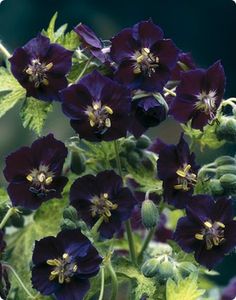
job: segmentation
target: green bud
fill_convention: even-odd
[[[140,149],[144,149],[148,148],[151,144],[151,141],[149,137],[145,135],[143,135],[139,138],[138,139],[136,145],[136,147]]]
[[[84,172],[86,168],[85,163],[85,158],[83,154],[78,151],[72,151],[71,154],[71,163],[70,167],[72,172],[78,175],[79,175]]]
[[[218,157],[215,161],[216,166],[218,167],[224,165],[236,165],[236,161],[234,157],[228,156],[220,156],[222,157]]]
[[[15,214],[11,216],[11,225],[17,228],[21,228],[24,227],[24,217],[20,214]]]
[[[126,151],[130,151],[135,149],[136,148],[136,144],[134,140],[132,139],[127,139],[126,141],[125,139],[123,146],[124,146]]]
[[[216,131],[217,138],[220,140],[224,139],[225,140],[229,142],[236,142],[236,119],[235,119],[231,117],[224,117]]]
[[[66,207],[63,212],[63,217],[64,219],[68,219],[74,222],[76,222],[78,219],[78,215],[76,209],[72,206],[68,206],[70,207]]]
[[[141,268],[141,272],[147,277],[151,277],[155,276],[158,272],[158,267],[160,262],[159,262],[157,258],[152,258],[150,259],[149,259],[143,264]]]
[[[135,168],[140,164],[140,156],[138,152],[134,151],[130,151],[127,156],[127,159],[130,165]]]
[[[196,266],[189,262],[181,262],[181,264],[180,262],[178,266],[177,270],[178,268],[178,274],[179,272],[180,276],[184,278],[189,276],[192,273],[198,272],[196,271],[198,270]]]
[[[219,178],[225,174],[235,174],[236,176],[236,165],[225,165],[217,167],[216,172],[216,177]]]
[[[62,225],[61,223],[61,227],[64,231],[64,229],[76,229],[77,227],[76,223],[75,223],[69,219],[64,219]]]
[[[152,200],[150,200],[146,199],[142,204],[141,210],[142,222],[145,227],[149,229],[150,229],[156,226],[159,220],[159,212],[157,207]]]
[[[173,277],[174,275],[174,270],[175,272],[174,268],[175,264],[172,264],[174,263],[167,259],[160,263],[160,264],[158,268],[158,278],[164,281],[168,279],[169,277]]]
[[[225,174],[220,178],[220,182],[223,188],[228,192],[236,193],[236,175],[232,174]]]
[[[211,191],[212,195],[216,196],[220,196],[224,194],[224,190],[220,182],[220,180],[216,179],[211,179],[209,182],[209,187]]]

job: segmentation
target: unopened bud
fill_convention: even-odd
[[[136,144],[137,148],[141,149],[145,149],[149,147],[151,145],[151,141],[149,137],[144,135],[143,135],[139,138],[138,139]]]
[[[236,142],[236,119],[235,119],[232,117],[225,117],[221,122],[219,126],[216,131],[216,134],[219,140],[221,140],[223,139],[229,142]]]
[[[217,167],[216,172],[216,177],[219,178],[224,175],[227,174],[232,174],[236,175],[236,165],[224,165]]]
[[[220,180],[216,179],[211,179],[209,183],[209,185],[212,195],[216,196],[220,196],[224,194],[224,189],[221,184]]]
[[[197,267],[191,263],[189,262],[183,262],[179,263],[178,267],[178,271],[180,275],[180,276],[184,278],[189,276],[192,272],[193,273],[197,272]]]
[[[85,165],[85,159],[84,155],[80,153],[77,151],[72,151],[71,154],[71,171],[76,174],[79,175],[84,172],[86,168]]]
[[[149,277],[154,277],[158,272],[158,267],[160,263],[158,259],[156,258],[152,258],[150,259],[149,259],[142,265],[141,270],[144,275],[144,276]]]
[[[220,156],[222,157],[218,157],[215,161],[216,166],[218,167],[224,165],[236,165],[236,161],[234,157],[230,156]]]
[[[235,192],[236,194],[236,175],[232,174],[227,174],[223,175],[220,179],[220,182],[222,186],[226,191],[226,192],[230,193],[230,192],[234,194]]]
[[[159,212],[157,207],[153,201],[148,199],[147,199],[143,201],[141,209],[142,222],[145,227],[149,229],[155,227],[157,224],[159,220]]]

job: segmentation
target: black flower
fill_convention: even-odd
[[[15,50],[12,57],[9,59],[11,63],[11,70],[14,76],[27,91],[27,96],[32,96],[38,99],[45,101],[59,100],[58,92],[67,86],[67,80],[65,76],[71,68],[72,62],[72,54],[74,53],[57,44],[51,44],[49,39],[40,34],[37,37],[32,39],[24,46]]]
[[[158,177],[163,181],[164,197],[165,201],[173,205],[177,208],[184,208],[189,198],[193,192],[193,188],[196,182],[197,176],[198,167],[195,162],[195,155],[190,152],[188,145],[185,141],[182,134],[180,140],[177,145],[166,145],[163,143],[159,142],[159,147],[155,146],[159,149],[159,158],[157,162]]]
[[[178,121],[182,123],[186,123],[191,120],[191,127],[193,128],[202,130],[204,126],[211,122],[214,118],[217,110],[223,98],[225,86],[225,77],[224,70],[220,62],[218,61],[206,70],[201,69],[197,69],[182,73],[181,82],[176,90],[176,95],[177,95],[171,104],[169,112]]]
[[[136,138],[140,137],[146,130],[152,127],[154,127],[158,125],[163,121],[164,121],[167,115],[167,107],[165,106],[161,103],[153,96],[148,96],[143,98],[132,101],[131,116],[131,122],[129,130]]]
[[[236,277],[235,277],[231,279],[227,287],[225,288],[224,289],[221,296],[220,300],[231,300],[235,299],[236,295]]]
[[[97,222],[100,217],[103,217],[103,221],[99,229],[100,235],[105,238],[112,238],[113,235],[121,229],[122,222],[130,218],[131,215],[136,202],[129,189],[122,186],[122,178],[113,171],[104,171],[99,173],[95,176],[91,175],[86,175],[76,180],[73,184],[70,191],[70,204],[76,208],[80,217],[91,227]]]
[[[116,80],[126,85],[132,89],[141,89],[147,91],[162,91],[163,87],[169,79],[171,74],[171,70],[175,67],[178,55],[178,51],[173,42],[169,39],[163,39],[163,33],[161,29],[150,20],[138,23],[131,28],[127,28],[123,30],[112,39],[111,56],[114,61],[118,66],[115,76]]]
[[[98,273],[102,259],[101,257],[88,239],[81,233],[79,229],[67,230],[61,232],[55,237],[51,236],[44,238],[39,241],[36,241],[33,253],[33,262],[34,266],[32,272],[32,283],[34,288],[44,295],[49,295],[54,294],[57,300],[82,300],[90,287],[89,278],[94,276]]]
[[[6,159],[6,166],[4,170],[5,179],[9,182],[8,193],[14,206],[19,206],[31,209],[37,209],[43,202],[53,198],[60,198],[64,187],[67,182],[67,178],[61,175],[62,169],[67,153],[67,149],[63,143],[55,139],[53,135],[49,134],[48,136],[37,139],[39,140],[34,141],[31,147],[23,147],[11,154]]]
[[[188,202],[186,210],[187,216],[179,219],[176,230],[174,234],[174,238],[183,250],[188,253],[193,251],[196,261],[210,269],[211,269],[224,258],[224,255],[232,251],[236,245],[236,221],[233,220],[233,213],[232,200],[225,198],[220,198],[215,202],[212,197],[205,195],[195,195]]]
[[[94,72],[84,77],[77,83],[61,91],[63,112],[71,119],[70,123],[74,130],[79,133],[80,137],[91,141],[112,140],[126,136],[128,128],[130,108],[131,104],[131,98],[129,90],[125,87],[117,83],[95,71]]]

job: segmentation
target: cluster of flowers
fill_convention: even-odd
[[[63,113],[70,119],[71,126],[80,137],[89,141],[110,141],[125,137],[128,132],[139,138],[148,128],[158,125],[165,119],[168,113],[181,123],[191,122],[192,128],[203,130],[204,126],[213,122],[224,95],[225,79],[223,67],[219,61],[206,70],[197,68],[190,55],[181,52],[170,39],[165,39],[162,30],[149,19],[125,29],[112,38],[108,48],[87,26],[80,24],[75,29],[81,40],[84,51],[107,68],[107,74],[103,75],[96,70],[84,76],[77,82],[68,86],[66,76],[71,69],[73,52],[66,50],[60,45],[51,43],[48,38],[40,34],[21,48],[16,49],[10,60],[12,73],[27,92],[27,96],[32,96],[43,101],[61,101]],[[149,150],[158,154],[157,175],[163,182],[163,196],[165,201],[177,208],[186,209],[186,216],[179,219],[176,230],[172,236],[185,252],[194,252],[196,261],[210,269],[236,246],[236,223],[233,219],[232,200],[225,198],[214,199],[208,195],[193,195],[199,168],[195,162],[195,157],[181,134],[179,143],[175,145],[168,145],[157,139]],[[33,254],[32,284],[34,288],[44,295],[54,294],[57,299],[82,299],[89,288],[89,279],[98,273],[102,258],[88,238],[83,235],[79,229],[62,231],[55,237],[48,237],[36,242]],[[60,198],[68,179],[62,174],[63,165],[67,156],[67,148],[51,134],[37,140],[29,147],[23,147],[6,157],[5,178],[9,182],[8,193],[13,205],[35,210],[44,202],[54,198]],[[70,189],[70,203],[77,211],[81,218],[91,229],[102,216],[102,223],[98,230],[102,239],[109,239],[120,232],[123,222],[140,213],[139,202],[135,194],[128,188],[123,186],[122,178],[111,170],[106,170],[95,175],[85,175],[75,180]],[[159,100],[165,98],[169,105],[165,105]]]

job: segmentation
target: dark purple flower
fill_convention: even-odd
[[[77,83],[61,91],[63,112],[72,120],[70,122],[73,129],[79,134],[81,138],[92,141],[111,140],[126,136],[129,120],[129,115],[131,103],[131,98],[129,90],[125,87],[117,83],[95,71],[84,77]]]
[[[58,92],[67,86],[67,80],[65,76],[71,69],[73,52],[70,51],[57,44],[51,44],[49,39],[40,34],[37,37],[32,39],[24,46],[15,50],[12,57],[8,60],[11,62],[11,70],[14,76],[27,91],[27,96],[32,96],[38,99],[45,101],[59,100]]]
[[[104,238],[112,238],[113,235],[121,229],[122,222],[130,218],[134,207],[136,203],[136,201],[129,189],[122,186],[122,178],[113,171],[103,171],[95,176],[91,175],[86,175],[77,179],[73,184],[70,191],[70,202],[77,210],[80,217],[91,227],[97,222],[101,216],[104,220],[99,228],[100,235]]]
[[[206,70],[198,69],[182,73],[181,81],[176,90],[176,95],[177,95],[171,104],[169,112],[176,120],[182,123],[186,123],[191,120],[191,127],[193,128],[202,130],[205,125],[206,125],[214,119],[216,112],[223,98],[225,86],[225,77],[224,70],[219,60]]]
[[[10,283],[8,278],[8,274],[6,268],[0,262],[0,299],[6,300],[10,289]]]
[[[182,134],[179,143],[176,145],[165,145],[162,143],[161,147],[159,141],[159,150],[160,148],[159,157],[157,164],[158,176],[163,182],[164,198],[168,203],[173,205],[177,208],[184,208],[187,201],[191,196],[193,192],[193,188],[196,182],[198,167],[195,163],[195,157],[194,153],[190,153],[189,146],[185,141]]]
[[[166,215],[163,213],[160,214],[160,218],[154,237],[155,241],[161,242],[166,244],[167,240],[171,240],[173,236],[173,231],[167,227],[166,228],[167,219]]]
[[[64,144],[54,138],[53,134],[50,134],[45,137],[40,138],[33,142],[32,147],[23,147],[11,154],[6,159],[6,166],[3,172],[7,181],[9,182],[8,193],[14,206],[19,206],[30,209],[36,209],[44,202],[53,198],[61,198],[62,191],[67,182],[67,178],[61,175],[64,162],[67,155],[67,150]]]
[[[220,300],[231,300],[235,299],[236,295],[236,277],[235,277],[231,279],[227,287],[223,290]]]
[[[65,230],[61,232],[55,237],[51,236],[44,238],[39,241],[36,241],[33,253],[33,262],[34,266],[32,272],[32,283],[34,288],[44,295],[50,295],[54,294],[57,300],[82,300],[90,287],[89,278],[94,276],[98,273],[102,259],[87,237],[82,234],[78,228],[74,230]]]
[[[233,220],[233,213],[232,200],[225,198],[220,198],[215,202],[211,196],[205,195],[195,195],[188,202],[186,209],[187,216],[179,219],[176,230],[174,234],[174,238],[176,241],[185,252],[195,252],[194,254],[196,261],[207,268],[211,269],[223,259],[224,255],[232,251],[236,245],[236,221]]]
[[[162,104],[153,96],[148,96],[143,98],[132,101],[131,112],[131,123],[129,131],[137,138],[141,136],[148,128],[154,127],[158,125],[163,121],[165,120],[167,113],[167,108]]]
[[[1,254],[5,248],[6,244],[3,238],[4,237],[4,233],[0,228],[0,257],[1,255]]]
[[[107,54],[106,54],[109,49],[104,47],[102,42],[90,28],[84,24],[80,23],[77,27],[74,28],[74,30],[79,36],[82,43],[82,45],[84,49],[88,49],[92,55],[103,63],[107,60]]]
[[[161,29],[150,20],[146,21],[143,21],[136,24],[131,28],[127,28],[123,30],[112,39],[111,56],[114,61],[118,66],[115,76],[116,80],[126,85],[132,89],[141,89],[147,91],[162,91],[163,87],[169,79],[171,74],[171,70],[175,67],[178,55],[178,51],[173,42],[169,39],[163,39],[163,33]]]
[[[187,53],[181,52],[178,57],[178,61],[175,67],[172,71],[170,80],[177,81],[181,80],[181,72],[183,72],[196,69],[197,66],[193,60],[191,53]]]

